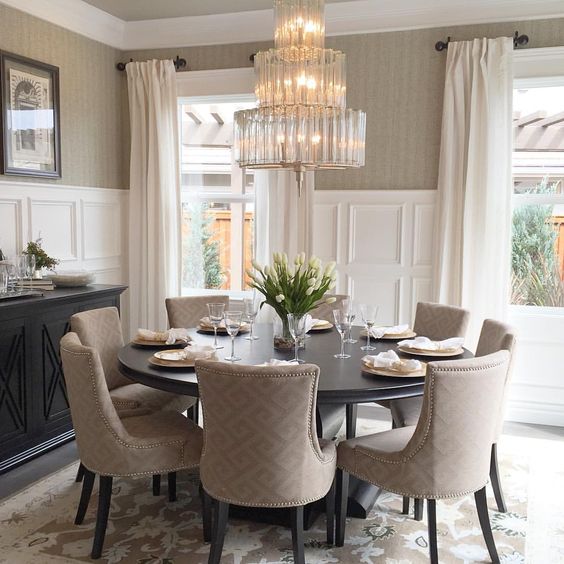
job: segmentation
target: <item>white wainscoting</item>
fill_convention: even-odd
[[[43,247],[49,255],[60,259],[60,270],[85,269],[95,273],[97,284],[118,284],[127,282],[127,261],[125,232],[127,217],[127,191],[110,189],[55,185],[1,180],[0,185],[0,247],[8,257],[20,253],[28,241],[37,239],[41,235]]]
[[[337,262],[339,274],[337,292],[350,294],[356,302],[374,302],[380,306],[379,321],[383,323],[412,322],[416,302],[432,299],[432,254],[435,198],[436,191],[340,191],[315,191],[313,252],[324,260],[333,260]]]

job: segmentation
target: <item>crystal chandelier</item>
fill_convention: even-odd
[[[238,111],[234,113],[235,133],[235,157],[240,166],[255,169],[289,169],[295,171],[299,189],[306,170],[343,169],[364,166],[366,115],[362,110],[346,109],[346,57],[344,53],[325,48],[324,0],[275,0],[275,48],[256,54],[254,61],[256,80],[255,92],[258,102],[258,108]]]

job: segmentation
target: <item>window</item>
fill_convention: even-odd
[[[559,85],[550,86],[520,87],[514,91],[514,106],[513,203],[512,263],[512,291],[511,302],[517,305],[551,307],[564,307],[564,78]]]
[[[181,145],[182,244],[182,295],[222,292],[242,292],[248,289],[248,282],[245,273],[253,257],[254,241],[254,180],[252,171],[244,171],[234,162],[232,152],[233,130],[233,115],[235,111],[255,106],[254,96],[220,96],[212,98],[189,98],[179,100],[180,141]]]

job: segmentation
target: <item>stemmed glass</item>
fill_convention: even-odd
[[[364,304],[360,306],[360,310],[363,321],[364,322],[367,334],[367,344],[361,347],[361,350],[369,351],[377,349],[370,344],[370,340],[371,330],[374,325],[378,311],[378,306],[368,304]]]
[[[304,360],[300,359],[298,354],[300,341],[304,338],[305,334],[307,314],[295,314],[289,313],[287,316],[290,333],[294,340],[295,358],[291,361],[300,364],[305,362]]]
[[[350,324],[349,317],[346,312],[340,309],[333,310],[333,315],[335,323],[335,326],[340,335],[341,343],[340,353],[333,356],[336,358],[343,359],[350,358],[351,355],[345,354],[344,350],[345,344],[345,335],[350,328]]]
[[[352,338],[351,334],[352,328],[352,324],[356,316],[355,308],[352,300],[347,298],[342,301],[342,309],[346,314],[348,318],[349,323],[349,327],[346,340],[345,338],[345,343],[350,344],[354,344],[358,342],[357,339]]]
[[[235,337],[239,332],[241,326],[242,316],[243,315],[241,311],[225,311],[224,316],[225,324],[227,332],[231,338],[231,355],[224,359],[233,362],[240,360],[242,358],[235,356],[234,346]]]
[[[259,337],[255,336],[253,332],[254,323],[259,311],[259,301],[254,291],[252,297],[244,299],[244,320],[250,323],[250,332],[246,339],[251,341],[259,339]]]
[[[217,330],[220,324],[224,317],[225,304],[221,303],[208,303],[207,306],[208,310],[208,314],[210,322],[214,330],[214,341],[213,346],[216,350],[224,348],[222,345],[218,345],[217,340]]]

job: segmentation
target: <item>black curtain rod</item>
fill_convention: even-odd
[[[176,71],[188,70],[187,63],[186,59],[181,58],[177,55],[173,61]],[[118,71],[124,71],[127,63],[120,62],[115,65]],[[134,62],[131,58],[129,62]]]
[[[516,31],[513,37],[514,48],[518,48],[523,47],[527,45],[529,41],[529,37],[526,35],[520,35],[518,31]],[[448,49],[448,45],[451,41],[451,37],[449,36],[446,42],[442,41],[438,41],[435,45],[436,51],[440,52],[444,50]]]

